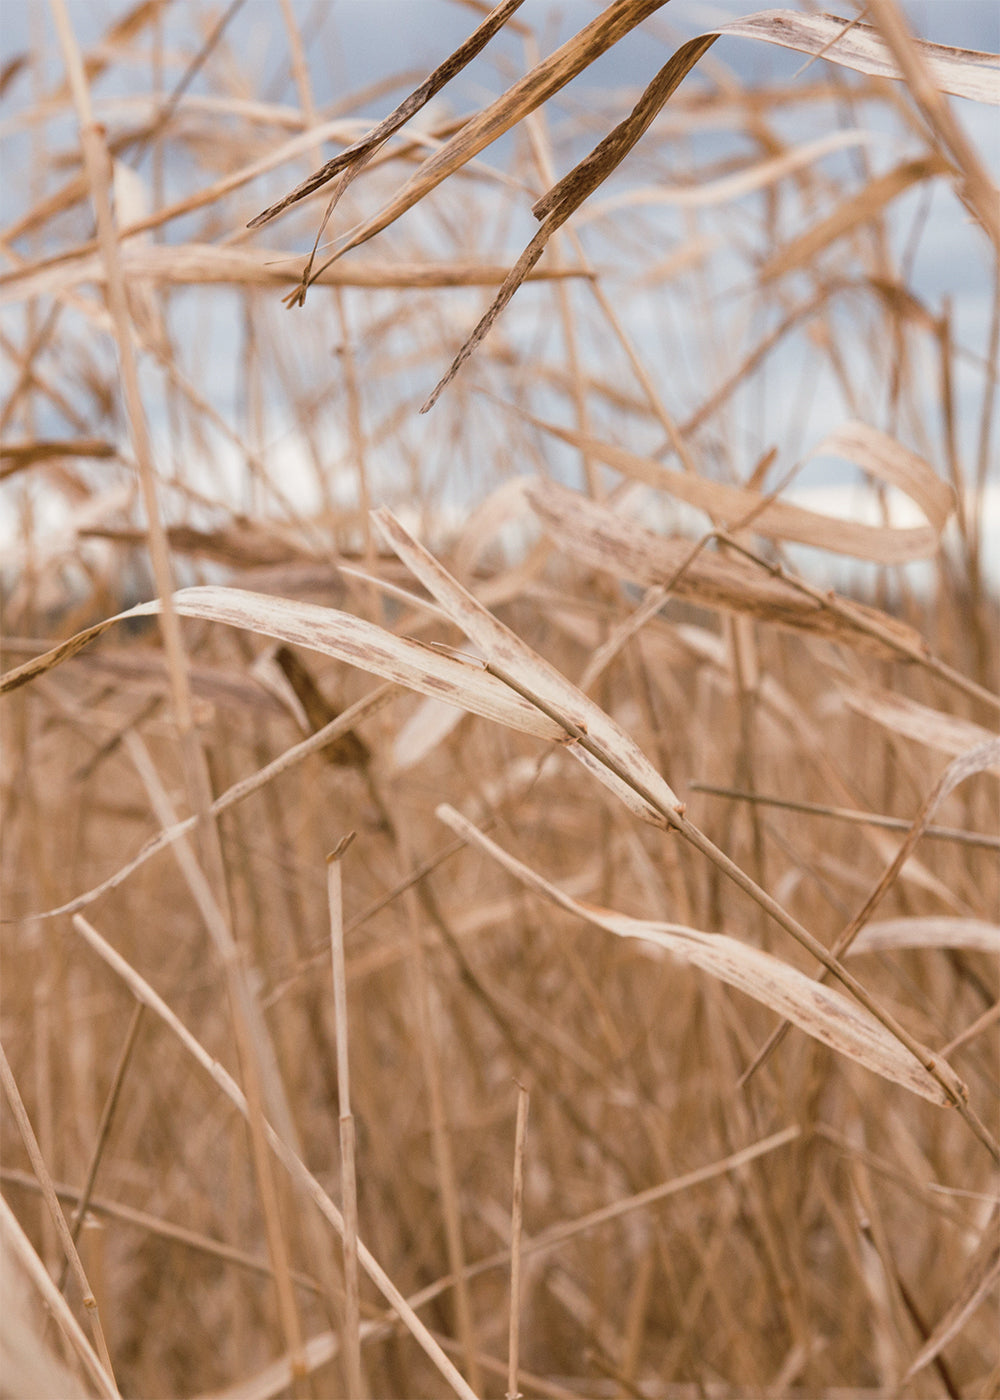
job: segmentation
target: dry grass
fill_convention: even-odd
[[[80,50],[77,9],[51,3],[62,68],[44,68],[41,45],[3,70],[26,175],[3,236],[4,505],[15,525],[4,565],[2,1042],[3,1395],[497,1397],[997,1396],[998,1146],[997,610],[983,549],[1000,327],[997,190],[963,119],[1000,97],[997,60],[915,42],[894,0],[871,0],[859,24],[801,10],[742,18],[727,33],[803,54],[804,72],[742,85],[713,33],[679,34],[651,0],[572,12],[580,32],[559,48],[528,6],[466,7],[475,36],[422,84],[412,71],[322,106],[313,16],[282,0],[266,11],[282,83],[255,92],[242,57],[240,6],[121,8],[100,42]],[[838,520],[785,495],[825,455],[855,463],[877,512]],[[967,247],[945,293],[927,293],[916,270],[932,198]],[[565,86],[642,24],[644,94]],[[951,301],[976,276],[986,317],[973,344]],[[835,594],[821,565],[831,554],[866,567]]]

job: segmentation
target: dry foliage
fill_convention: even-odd
[[[73,32],[82,12],[50,0],[60,76],[35,52],[7,57],[0,84],[17,98],[3,128],[31,165],[3,236],[3,502],[15,524],[4,561],[2,1047],[3,1396],[417,1397],[989,1397],[998,1394],[998,1118],[997,609],[983,548],[1000,336],[998,190],[962,116],[1000,101],[998,58],[915,40],[895,0],[837,16],[777,9],[685,36],[661,0],[615,0],[559,45],[519,2],[468,6],[470,37],[424,79],[397,74],[324,107],[315,95],[318,12],[275,0],[282,84],[254,92],[240,46],[241,5],[195,5],[179,28],[167,0],[124,8],[89,49]],[[914,265],[932,197],[970,242],[987,318],[983,345],[964,344],[949,300],[923,291]],[[877,510],[843,519],[787,497],[798,476],[828,457],[852,464]],[[744,86],[724,64],[730,37],[801,54],[804,71]],[[626,45],[658,71],[640,94],[598,88],[600,56]],[[820,564],[830,556],[864,565],[833,590]]]

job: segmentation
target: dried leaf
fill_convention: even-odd
[[[877,527],[836,518],[744,488],[735,487],[665,467],[655,461],[586,435],[524,415],[537,427],[584,452],[634,480],[662,490],[702,510],[717,522],[733,528],[746,519],[754,533],[817,547],[882,564],[898,564],[935,554],[939,546],[940,536],[953,507],[953,490],[939,479],[923,459],[880,431],[859,422],[845,423],[809,453],[809,458],[838,455],[853,461],[879,479],[902,490],[920,507],[930,525],[913,528]]]
[[[522,883],[578,917],[617,936],[640,940],[704,971],[765,1004],[821,1042],[888,1079],[937,1104],[948,1105],[952,1102],[928,1072],[869,1012],[839,992],[821,984],[769,954],[724,935],[708,933],[673,923],[636,919],[573,898],[507,853],[446,803],[437,808],[437,816],[457,834],[492,857]]]
[[[318,189],[343,172],[357,173],[392,134],[401,128],[418,112],[485,47],[520,7],[524,0],[502,0],[490,13],[479,27],[441,64],[396,109],[361,140],[355,143],[311,175],[287,195],[250,221],[248,228],[257,228]]]
[[[968,720],[936,710],[900,694],[871,687],[853,686],[840,682],[837,689],[848,705],[859,714],[897,733],[942,753],[958,755],[995,740],[995,736],[987,729]],[[995,759],[987,770],[1000,773],[1000,764]]]
[[[650,82],[632,113],[533,206],[533,214],[544,223],[510,272],[505,284],[421,409],[426,413],[483,339],[542,254],[549,238],[624,160],[679,85],[717,38],[725,34],[756,38],[813,53],[840,64],[866,71],[865,65],[877,61],[889,76],[900,77],[881,38],[870,27],[846,25],[825,15],[826,28],[801,24],[803,17],[790,12],[771,11],[711,31],[685,43]],[[772,260],[774,272],[786,270],[859,222],[869,219],[912,182],[950,169],[941,156],[912,163],[866,186],[865,190]],[[967,78],[967,51],[949,51],[940,54],[940,70],[957,83]],[[393,220],[383,212],[344,246],[352,247]],[[859,29],[864,31],[852,44],[849,37]]]
[[[901,81],[902,75],[888,46],[870,24],[849,22],[829,14],[809,14],[786,10],[770,10],[736,20],[726,25],[723,32],[729,35],[761,39],[770,43],[824,59],[862,74]],[[991,53],[916,41],[916,46],[941,92],[993,105],[1000,105],[1000,59]]]
[[[338,257],[380,232],[499,137],[540,106],[662,4],[665,0],[617,0],[572,38],[545,59],[486,108],[468,120],[455,135],[421,165],[407,183],[382,210],[361,225],[336,252]]]
[[[313,553],[267,524],[242,517],[237,517],[226,524],[213,530],[201,530],[185,524],[168,527],[168,541],[172,552],[208,559],[236,568],[267,568],[315,558]],[[78,529],[79,537],[101,538],[125,545],[143,546],[147,538],[146,530],[107,526],[91,526]]]
[[[869,923],[862,929],[851,949],[853,954],[904,949],[935,948],[964,949],[984,952],[1000,958],[1000,925],[977,919],[940,916],[913,916]]]
[[[389,770],[395,774],[401,773],[417,765],[453,732],[462,718],[461,713],[453,707],[429,698],[421,701],[393,738]]]
[[[521,690],[582,731],[627,775],[627,782],[580,744],[572,744],[568,751],[596,777],[618,795],[632,812],[662,828],[666,820],[631,784],[651,794],[662,806],[682,811],[679,799],[631,738],[602,709],[488,611],[441,566],[439,562],[412,537],[386,507],[373,512],[373,517],[397,554],[471,641],[479,648],[487,663],[515,682]]]
[[[228,588],[207,586],[182,590],[173,596],[173,605],[180,615],[224,623],[336,657],[346,663],[532,735],[555,742],[565,742],[566,732],[529,702],[480,667],[395,635],[352,615],[311,604]],[[49,652],[0,678],[0,693],[14,689],[78,653],[87,644],[116,623],[130,617],[154,615],[162,609],[158,599],[104,621],[80,633]]]
[[[784,580],[766,574],[743,561],[702,551],[695,554],[691,540],[664,538],[617,515],[608,508],[550,482],[536,480],[526,485],[526,496],[547,531],[562,549],[588,566],[649,587],[668,584],[672,594],[701,606],[752,616],[781,627],[810,632],[862,651],[888,656],[896,655],[891,646],[853,627],[845,618],[823,607]],[[912,648],[921,645],[918,632],[877,610],[852,603],[852,611]]]

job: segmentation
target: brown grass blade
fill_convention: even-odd
[[[346,171],[353,177],[390,136],[402,127],[418,112],[485,47],[520,7],[524,0],[503,0],[489,14],[480,26],[441,64],[396,109],[361,140],[352,145],[311,175],[280,200],[253,218],[247,226],[252,229],[259,227],[323,186],[336,176]]]
[[[437,807],[437,816],[457,834],[492,857],[522,883],[569,912],[617,936],[639,940],[693,965],[770,1007],[827,1046],[934,1103],[945,1106],[952,1100],[911,1054],[865,1010],[839,992],[827,988],[769,954],[721,934],[713,934],[667,922],[636,919],[574,899],[510,855],[447,804]]]
[[[467,121],[451,140],[425,161],[392,200],[350,235],[336,252],[337,257],[375,236],[517,123],[539,107],[660,6],[665,0],[616,0],[587,26],[544,60],[487,107]]]
[[[647,87],[630,115],[610,132],[591,153],[543,196],[532,208],[534,216],[544,222],[513,267],[499,292],[421,409],[422,414],[427,412],[485,337],[500,314],[540,259],[549,240],[585,200],[622,162],[649,127],[676,88],[714,41],[712,36],[692,40],[678,50]]]
[[[683,810],[679,799],[631,738],[604,711],[487,610],[441,566],[439,562],[412,537],[386,507],[372,513],[389,544],[463,632],[480,649],[493,673],[516,685],[519,692],[546,707],[546,713],[562,717],[593,740],[633,778],[668,808]],[[618,795],[634,813],[662,828],[665,820],[636,791],[577,743],[567,749],[596,777]]]
[[[690,540],[666,539],[617,515],[608,508],[550,482],[532,481],[524,488],[529,501],[547,532],[562,549],[588,566],[646,586],[669,586],[670,593],[704,607],[750,616],[784,628],[809,632],[863,651],[885,656],[895,654],[889,645],[855,628],[849,620],[832,613],[785,582],[738,560],[694,550]],[[858,615],[877,621],[890,635],[917,647],[922,639],[913,629],[876,610],[851,603]]]
[[[806,458],[840,455],[859,465],[879,479],[902,490],[919,506],[929,522],[928,526],[903,528],[877,527],[831,517],[746,488],[735,487],[664,467],[655,461],[586,435],[524,415],[538,428],[590,454],[629,478],[665,491],[731,527],[746,519],[755,533],[884,564],[897,564],[932,555],[939,546],[941,533],[953,508],[954,494],[923,459],[881,431],[856,421],[843,425],[814,448]]]

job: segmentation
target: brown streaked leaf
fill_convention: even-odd
[[[172,596],[177,614],[226,624],[333,656],[345,663],[543,739],[565,743],[566,730],[481,667],[391,633],[353,615],[307,603],[222,587],[207,586],[184,589]],[[162,610],[159,599],[121,613],[78,634],[54,649],[0,678],[0,693],[13,690],[68,659],[116,623],[127,618],[154,615]]]
[[[524,414],[535,426],[576,447],[635,480],[668,492],[731,528],[748,518],[753,532],[884,564],[897,564],[933,555],[953,506],[954,494],[922,458],[877,429],[858,422],[845,423],[809,453],[809,458],[834,454],[851,460],[881,480],[902,490],[919,506],[929,522],[928,526],[903,528],[880,527],[839,519],[745,488],[735,487],[662,466],[657,462],[573,430],[562,428]]]
[[[457,834],[493,858],[522,883],[579,918],[617,936],[638,940],[695,966],[778,1012],[811,1036],[876,1073],[937,1104],[947,1107],[952,1101],[919,1061],[864,1009],[836,990],[826,987],[767,953],[722,934],[712,934],[677,924],[632,918],[573,898],[510,855],[447,804],[437,807],[437,816]]]
[[[730,35],[758,39],[805,54],[810,54],[862,74],[900,81],[903,77],[888,45],[871,24],[843,20],[831,14],[809,14],[787,10],[769,10],[727,23],[722,32]],[[940,92],[993,105],[1000,105],[1000,59],[993,53],[914,41]]]
[[[609,715],[479,603],[439,562],[412,537],[385,506],[372,514],[387,541],[460,629],[480,649],[488,664],[517,684],[522,693],[536,698],[554,714],[566,719],[596,742],[642,789],[651,793],[666,807],[681,811],[683,805],[636,744]],[[625,803],[629,810],[662,828],[666,821],[632,786],[579,744],[571,744],[567,750]]]
[[[824,608],[784,580],[765,573],[742,560],[696,550],[689,539],[666,539],[614,513],[610,509],[553,483],[534,480],[525,487],[527,498],[548,533],[565,551],[588,566],[647,587],[669,585],[672,594],[703,607],[751,616],[778,626],[811,633],[878,656],[897,655],[888,644],[852,626],[846,619]],[[909,646],[919,646],[921,640],[917,631],[874,609],[852,604],[854,611]]]

